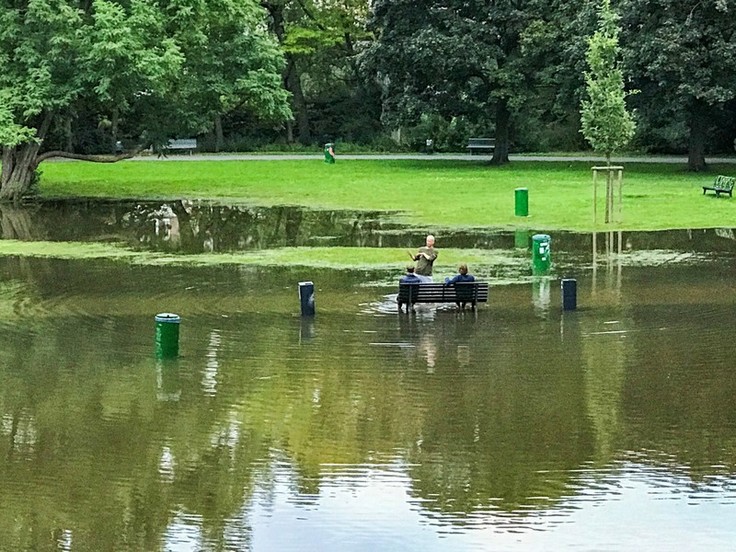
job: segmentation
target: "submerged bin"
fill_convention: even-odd
[[[535,234],[532,238],[533,249],[532,266],[532,271],[534,275],[544,275],[549,273],[551,262],[551,239],[549,235],[543,234]]]
[[[172,313],[160,313],[155,316],[156,329],[155,340],[156,358],[174,358],[178,356],[179,346],[179,331],[181,319],[180,316]]]

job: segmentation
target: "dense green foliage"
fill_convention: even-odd
[[[2,149],[2,174],[0,198],[16,198],[28,192],[39,163],[51,156],[82,157],[91,153],[114,152],[119,141],[133,151],[147,146],[159,147],[172,137],[201,133],[212,127],[215,117],[238,110],[269,120],[282,120],[290,115],[285,92],[281,85],[282,54],[264,24],[265,12],[252,0],[165,1],[155,4],[137,0],[131,2],[59,0],[32,0],[26,1],[1,0],[0,5],[0,96],[4,100],[0,109],[0,145]]]
[[[279,148],[312,147],[331,141],[416,150],[432,137],[437,151],[464,151],[469,136],[496,136],[495,163],[506,162],[509,152],[584,149],[579,108],[585,92],[587,38],[595,32],[601,1],[572,0],[473,2],[466,0],[378,1],[254,0],[159,1],[0,0],[0,143],[4,149],[0,198],[20,197],[37,180],[37,164],[53,154],[74,157],[129,152],[141,147],[164,145],[170,137],[198,137],[201,150],[251,150],[275,143]],[[641,151],[688,152],[690,170],[705,169],[705,154],[733,152],[736,118],[736,0],[610,0],[611,9],[620,16],[620,79],[627,90],[638,89],[640,93],[619,101],[618,110],[636,108],[638,126],[633,145]]]
[[[640,137],[642,143],[661,148],[675,147],[688,147],[690,170],[701,170],[705,168],[705,153],[720,147],[733,151],[736,108],[736,3],[732,0],[622,0],[621,7],[623,35],[630,73],[643,94],[634,99],[642,120],[646,126]]]
[[[459,0],[434,1],[387,0],[375,2],[372,26],[378,37],[364,57],[366,67],[375,74],[382,85],[386,120],[395,124],[417,123],[425,113],[436,113],[446,118],[465,117],[486,136],[495,127],[496,144],[494,163],[507,162],[512,114],[523,109],[533,92],[532,86],[539,84],[541,53],[549,46],[552,33],[547,2],[527,2],[525,9],[519,9],[517,2],[504,1],[488,4]]]

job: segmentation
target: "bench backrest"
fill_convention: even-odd
[[[397,302],[405,304],[424,302],[487,302],[489,286],[487,282],[460,282],[452,285],[448,285],[441,283],[400,283]]]
[[[725,191],[732,191],[736,180],[734,177],[730,177],[722,175],[716,177],[713,187],[718,190]]]
[[[469,138],[468,143],[468,147],[484,146],[489,147],[495,145],[495,138]]]
[[[197,149],[197,139],[195,138],[193,139],[169,139],[167,148],[171,149]]]

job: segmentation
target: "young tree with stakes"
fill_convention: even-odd
[[[635,133],[635,123],[632,116],[627,110],[625,101],[628,94],[625,90],[622,71],[618,59],[620,51],[619,47],[617,15],[612,11],[609,0],[603,0],[600,9],[598,29],[590,39],[587,54],[588,70],[585,75],[587,98],[582,101],[581,112],[581,132],[596,152],[604,154],[606,158],[606,223],[610,222],[613,208],[613,185],[611,159],[613,153],[620,150],[629,143]]]

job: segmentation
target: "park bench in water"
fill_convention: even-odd
[[[402,313],[402,307],[406,304],[406,313],[417,303],[454,303],[462,307],[470,303],[472,309],[476,309],[477,303],[488,302],[489,287],[487,282],[459,282],[454,284],[434,283],[400,283],[397,298],[398,309]]]

